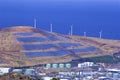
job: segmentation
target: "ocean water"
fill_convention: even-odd
[[[23,25],[26,26],[33,26],[33,22],[35,17],[37,20],[37,28],[40,29],[48,30],[49,32],[51,22],[53,25],[53,31],[56,32],[63,34],[68,34],[70,29],[70,26],[73,25],[73,34],[76,35],[83,35],[83,31],[87,33],[87,36],[99,37],[99,33],[102,29],[103,35],[102,33],[102,38],[111,39],[116,39],[120,40],[120,0],[0,0],[0,28]]]

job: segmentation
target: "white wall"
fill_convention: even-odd
[[[0,74],[8,73],[10,68],[0,68]]]
[[[95,64],[92,62],[83,62],[85,63],[80,63],[78,64],[78,68],[87,67],[93,66]]]
[[[46,80],[50,80],[54,77],[44,77],[41,79]]]
[[[69,80],[67,79],[59,79],[62,80]]]

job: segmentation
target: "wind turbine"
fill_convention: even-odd
[[[50,24],[50,32],[53,32],[53,26],[54,25]]]
[[[86,32],[84,32],[84,37],[86,37]]]
[[[99,33],[99,37],[101,40],[102,36],[102,29]]]
[[[68,35],[71,35],[71,30],[69,30]]]
[[[71,31],[70,35],[73,35],[73,26],[71,24]]]
[[[34,28],[37,28],[37,21],[35,17],[34,20]]]

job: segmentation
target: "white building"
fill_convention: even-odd
[[[92,62],[83,62],[85,63],[80,63],[78,64],[78,68],[90,67],[94,65],[94,63]]]
[[[59,79],[62,80],[70,80],[66,78],[62,78],[64,79]]]
[[[0,74],[2,74],[9,73],[9,69],[11,68],[0,68]]]
[[[42,77],[43,80],[50,80],[54,77]]]

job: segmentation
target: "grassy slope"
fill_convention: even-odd
[[[10,32],[3,32],[5,33],[0,33],[0,57],[1,55],[0,61],[3,61],[3,65],[4,64],[8,66],[13,65],[11,66],[18,65],[18,61],[20,64],[24,64],[23,59],[24,61],[24,57],[23,53],[20,53],[21,48],[22,50],[22,45],[16,40],[14,36],[12,36]]]
[[[68,62],[72,60],[73,59],[74,59],[76,58],[71,55],[69,55],[58,57],[42,57],[30,58],[26,58],[24,54],[19,51],[23,50],[22,46],[10,32],[6,32],[4,30],[4,33],[0,33],[0,58],[1,56],[0,60],[4,60],[8,65],[13,66],[29,66],[38,64],[55,63],[64,62]],[[113,53],[118,52],[120,49],[120,45],[119,43],[120,41],[112,40],[107,40],[95,38],[88,37],[86,38],[78,36],[66,36],[72,39],[71,42],[79,42],[84,44],[88,46],[94,46],[100,49],[103,52],[98,52],[82,53],[77,53],[78,56],[82,58],[95,57],[93,58],[91,58],[91,60],[94,59],[96,62],[96,59],[100,60],[98,59],[100,58],[95,56],[111,55],[113,55]],[[28,27],[24,29],[25,28],[20,27],[19,29],[15,28],[11,28],[11,30],[9,31],[20,31],[20,28],[23,32],[23,30],[27,32],[32,31],[32,28],[28,28]],[[10,30],[8,29],[7,29],[8,31]]]
[[[82,42],[83,43],[90,46],[95,46],[95,47],[100,49],[107,54],[108,52],[109,54],[112,53],[110,54],[117,52],[119,52],[120,50],[120,41],[116,40],[112,40],[102,39],[91,37],[87,37],[73,36],[69,36],[71,39]]]

